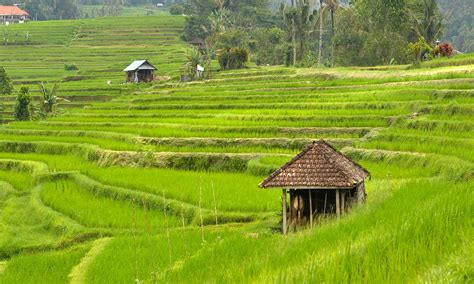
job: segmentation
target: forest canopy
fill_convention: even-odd
[[[148,0],[24,0],[20,5],[29,12],[31,18],[37,20],[70,19],[84,17],[81,12],[80,5],[97,5],[102,11],[94,16],[119,15],[123,6],[146,5],[154,5],[158,2],[171,6],[174,13],[187,15],[183,39],[189,41],[195,38],[207,39],[214,49],[223,47],[222,40],[237,35],[243,35],[234,46],[223,46],[227,48],[237,47],[247,49],[250,53],[250,59],[259,64],[281,64],[307,66],[315,63],[319,66],[350,65],[370,65],[400,63],[407,62],[406,46],[411,42],[417,42],[421,36],[431,45],[438,39],[452,43],[454,49],[464,52],[474,52],[474,35],[472,10],[474,10],[474,1],[463,0],[297,0]],[[16,0],[6,0],[3,4],[15,4]]]
[[[239,1],[213,0],[190,0],[182,6],[187,16],[184,39],[189,41],[195,38],[207,39],[208,44],[215,49],[238,47],[248,49],[251,53],[251,59],[259,64],[280,64],[304,66],[369,65],[404,63],[408,62],[407,49],[408,43],[417,42],[419,38],[424,38],[432,47],[442,35],[444,30],[442,15],[435,0],[369,0],[348,2],[339,0]],[[240,35],[234,37],[234,47],[225,44],[232,35]]]

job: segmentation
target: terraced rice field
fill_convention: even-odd
[[[400,66],[365,68],[302,69],[276,67],[253,67],[238,71],[214,72],[213,80],[183,84],[175,80],[142,86],[122,85],[122,68],[133,59],[144,56],[157,63],[160,74],[176,78],[185,48],[178,35],[184,19],[178,17],[156,16],[134,21],[124,18],[35,23],[10,28],[22,31],[31,29],[33,46],[0,46],[2,62],[17,84],[31,84],[39,80],[62,81],[61,94],[74,99],[70,105],[64,105],[62,114],[43,121],[5,123],[0,130],[0,283],[105,283],[296,282],[393,282],[472,282],[474,278],[473,208],[474,144],[474,56],[468,55],[433,62],[417,69]],[[319,217],[317,228],[280,236],[280,191],[261,190],[256,186],[268,174],[316,139],[325,139],[367,168],[373,174],[368,184],[368,202],[337,221]],[[78,63],[79,72],[63,71],[64,63]],[[4,97],[5,117],[13,99]],[[48,31],[51,26],[59,30],[52,36]]]

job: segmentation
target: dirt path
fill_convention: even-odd
[[[93,242],[92,247],[81,260],[79,264],[74,267],[73,268],[68,276],[71,284],[76,284],[85,283],[86,272],[88,268],[97,256],[104,250],[107,245],[112,239],[111,237],[106,237],[104,238],[98,239]]]

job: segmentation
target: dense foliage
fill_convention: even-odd
[[[15,105],[14,108],[14,114],[15,120],[20,121],[25,121],[30,120],[31,116],[30,110],[31,98],[29,94],[29,88],[23,86],[18,92]]]
[[[433,50],[423,37],[420,37],[418,41],[413,43],[409,43],[408,46],[407,52],[415,64],[419,64],[421,61],[426,60],[424,61],[431,59],[432,57]]]
[[[218,60],[222,70],[239,69],[245,67],[246,62],[247,63],[249,56],[248,50],[241,48],[236,47],[234,48],[225,48],[220,50],[218,56]]]
[[[451,45],[451,44],[444,42],[446,43],[442,43],[436,47],[437,52],[438,54],[444,57],[448,57],[452,56],[453,52],[453,48]]]
[[[443,14],[445,22],[445,30],[442,39],[451,42],[454,46],[454,48],[462,52],[474,52],[474,10],[474,1],[470,0],[437,0],[442,14]]]
[[[59,1],[43,0],[27,0],[21,1],[22,3],[21,7],[28,11],[32,19],[42,20],[61,19],[70,19],[79,17],[79,8],[76,0],[63,0]],[[7,0],[2,2],[5,4],[15,4],[19,2],[15,0]]]
[[[432,0],[415,1],[393,0],[378,1],[359,1],[338,14],[334,41],[336,62],[341,65],[371,65],[395,63],[402,63],[406,61],[405,48],[409,42],[415,42],[421,37],[425,38],[432,47],[441,32],[440,16],[436,3]]]
[[[432,48],[435,41],[442,35],[443,25],[442,18],[435,0],[375,0],[347,2],[335,0],[314,1],[298,0],[283,2],[278,10],[269,10],[267,1],[255,1],[245,7],[236,5],[231,1],[193,0],[180,6],[186,15],[187,13],[184,39],[189,41],[195,38],[212,38],[211,42],[219,46],[220,39],[225,39],[227,33],[240,33],[243,39],[237,47],[249,49],[251,60],[259,64],[281,64],[305,66],[364,65],[403,63],[408,61],[405,50],[408,42],[415,42],[422,36]],[[271,53],[260,49],[267,46],[270,39],[272,43]]]
[[[13,87],[11,80],[3,67],[0,66],[0,95],[4,95],[12,93]]]

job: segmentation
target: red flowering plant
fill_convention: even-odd
[[[453,48],[450,43],[444,42],[446,43],[443,43],[438,46],[439,48],[439,54],[444,57],[451,57],[453,53]]]

